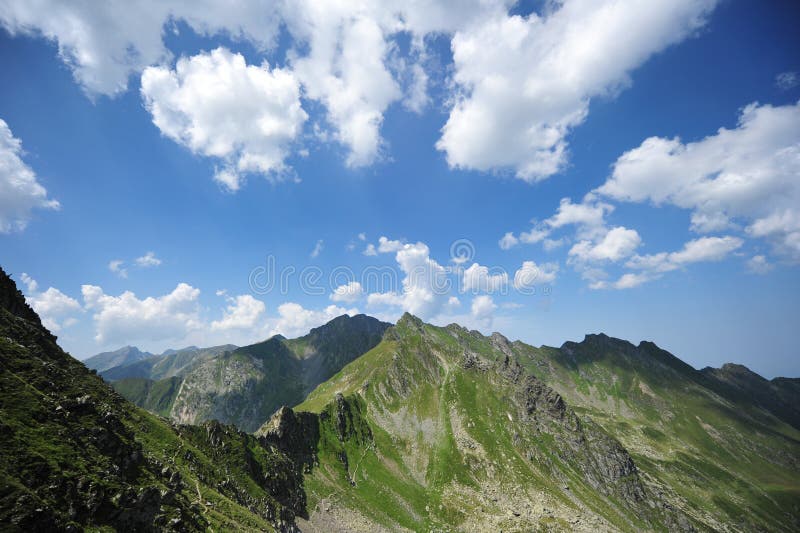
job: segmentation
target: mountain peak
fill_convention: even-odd
[[[6,310],[12,314],[41,326],[40,320],[38,316],[28,304],[22,292],[18,290],[16,284],[0,266],[0,307]]]
[[[396,323],[397,326],[402,326],[414,328],[421,328],[425,323],[418,317],[408,312],[404,312],[400,319]]]

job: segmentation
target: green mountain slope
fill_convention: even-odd
[[[602,335],[587,335],[582,343],[567,342],[560,348],[534,348],[519,342],[509,343],[510,349],[520,363],[560,393],[579,414],[589,416],[617,438],[630,451],[646,482],[664,494],[665,499],[688,516],[700,527],[715,530],[752,531],[792,531],[800,528],[800,431],[791,425],[783,404],[775,403],[768,381],[753,374],[747,378],[765,388],[760,392],[720,377],[720,372],[696,370],[648,341],[637,345]],[[795,380],[784,380],[787,392]],[[758,401],[763,392],[771,401]]]
[[[332,405],[352,403],[365,423],[358,440],[340,442],[344,451],[329,447],[323,437],[316,449],[319,465],[306,475],[305,484],[309,505],[309,520],[299,524],[307,530],[442,530],[481,531],[590,530],[677,530],[691,528],[689,521],[645,485],[631,456],[617,441],[590,420],[577,416],[558,394],[520,366],[506,344],[454,325],[438,329],[407,315],[385,335],[383,342],[319,386],[295,411],[283,409],[257,432],[267,438],[295,432],[314,435],[314,419],[301,411],[320,412],[318,419],[330,419]]]
[[[124,400],[93,372],[61,350],[9,278],[0,270],[0,461],[0,528],[4,531],[77,531],[88,530],[149,531],[181,531],[234,530],[238,531],[293,530],[294,516],[305,512],[305,498],[297,466],[277,446],[216,422],[194,427],[176,427]]]
[[[231,350],[203,350],[188,354],[172,354],[152,365],[150,376],[165,368],[176,368],[181,361],[187,361],[180,371],[165,379],[122,379],[112,384],[119,392],[138,405],[168,417],[179,423],[192,424],[212,419],[233,424],[245,431],[254,431],[282,405],[294,405],[302,401],[308,393],[348,363],[378,344],[389,324],[364,315],[352,316],[343,315],[297,339],[287,339],[278,335],[260,343]],[[110,378],[124,371],[127,367],[107,372],[104,377]]]

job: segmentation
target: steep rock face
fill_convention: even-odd
[[[794,387],[794,395],[790,384],[800,380],[793,380],[781,379],[770,381],[764,378],[742,365],[728,363],[719,368],[704,368],[701,372],[723,385],[727,386],[727,390],[723,389],[722,393],[726,393],[733,401],[740,400],[760,406],[782,420],[800,430],[800,405],[797,394],[798,388]]]
[[[388,325],[373,318],[362,315],[352,317],[343,315],[297,339],[286,339],[279,335],[266,341],[227,352],[202,363],[185,374],[170,410],[170,417],[177,422],[188,424],[214,419],[233,424],[246,431],[256,431],[281,405],[295,405],[301,402],[312,389],[341,369],[345,365],[379,343]]]
[[[294,517],[305,501],[293,461],[274,446],[216,423],[204,428],[175,428],[124,400],[93,372],[61,350],[16,289],[12,280],[0,269],[0,422],[0,522],[4,531],[78,531],[103,528],[124,531],[178,531],[295,529]]]

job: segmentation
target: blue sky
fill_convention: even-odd
[[[15,1],[0,9],[0,120],[0,259],[67,350],[80,358],[129,343],[153,351],[190,344],[247,343],[277,332],[296,336],[342,312],[364,312],[393,321],[406,309],[434,323],[456,322],[533,343],[555,345],[598,331],[633,341],[652,340],[697,367],[739,361],[768,377],[800,374],[795,330],[800,316],[800,64],[799,9],[791,2],[684,0],[677,2],[581,2],[482,5],[440,6],[338,5],[321,14],[312,2],[277,8],[255,2],[221,13],[139,3],[93,9],[88,3],[37,9]],[[287,289],[261,290],[250,282],[270,258],[279,271],[293,267]],[[373,268],[387,267],[392,283],[368,283]],[[319,280],[301,285],[300,273],[313,277],[318,268]],[[66,20],[83,22],[77,34]]]

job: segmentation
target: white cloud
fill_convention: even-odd
[[[288,154],[289,146],[300,134],[307,115],[301,106],[299,82],[290,70],[270,67],[265,61],[261,66],[247,65],[243,56],[219,47],[210,52],[179,59],[174,70],[162,66],[146,68],[142,74],[141,92],[154,123],[163,134],[197,154],[222,160],[222,167],[217,169],[215,179],[229,190],[238,191],[246,173],[257,173],[277,180],[286,169],[284,161]]]
[[[126,279],[128,276],[128,272],[124,265],[124,260],[114,259],[116,260],[112,260],[108,263],[108,267],[110,271],[116,274],[121,278]]]
[[[550,229],[541,225],[538,225],[526,232],[521,232],[520,235],[519,240],[524,243],[529,244],[534,244],[540,242],[546,238],[550,233]]]
[[[498,242],[499,246],[502,250],[506,250],[510,249],[515,246],[519,243],[519,239],[511,232],[507,232]]]
[[[596,241],[583,240],[575,244],[568,252],[571,260],[581,263],[610,261],[615,262],[630,256],[641,243],[641,238],[636,230],[619,226],[610,230],[601,238]]]
[[[592,289],[628,289],[636,287],[657,278],[658,276],[645,272],[641,272],[639,273],[625,273],[617,280],[613,282],[609,282],[605,280],[598,280],[590,283],[589,287]]]
[[[262,53],[275,49],[282,29],[290,38],[283,69],[251,68],[272,76],[281,72],[302,86],[304,96],[323,105],[327,123],[313,125],[320,138],[335,140],[347,148],[346,164],[361,167],[381,158],[386,146],[380,131],[386,109],[397,102],[418,113],[430,102],[427,43],[432,35],[452,37],[454,75],[445,100],[454,104],[438,145],[452,166],[484,169],[510,167],[528,181],[555,173],[566,163],[566,134],[586,117],[592,97],[612,94],[629,82],[628,74],[654,54],[699,28],[715,0],[602,1],[576,0],[546,3],[541,15],[507,16],[512,2],[501,0],[406,2],[367,0],[362,2],[274,1],[263,0],[230,3],[172,0],[104,3],[10,0],[0,8],[0,24],[11,33],[41,36],[57,44],[60,56],[89,94],[115,95],[126,89],[129,76],[145,71],[142,87],[155,71],[160,96],[172,95],[157,123],[164,133],[197,153],[223,159],[215,178],[232,191],[239,187],[244,174],[253,172],[275,177],[283,168],[288,142],[296,138],[302,115],[299,103],[289,119],[259,100],[259,91],[238,79],[206,76],[218,86],[233,81],[226,89],[230,101],[213,94],[215,84],[193,84],[196,93],[186,89],[166,66],[173,61],[163,37],[184,23],[201,36],[225,35],[233,41],[247,41]],[[259,121],[221,120],[212,128],[213,117],[246,115],[250,112],[266,114],[270,133],[266,140]],[[153,97],[154,87],[144,90]],[[408,51],[402,41],[410,39]],[[293,100],[292,91],[282,93]]]
[[[377,248],[374,244],[367,244],[363,254],[367,256],[375,256],[381,253],[394,253],[402,249],[404,245],[402,241],[389,239],[385,236],[379,237]],[[365,237],[360,240],[365,240],[366,236]],[[359,237],[364,234],[360,234]]]
[[[471,312],[472,318],[479,322],[484,327],[491,327],[494,317],[494,313],[497,308],[497,306],[489,295],[480,295],[473,298],[471,306]]]
[[[579,236],[586,238],[594,237],[605,231],[605,217],[615,209],[612,205],[597,201],[589,194],[581,204],[575,204],[568,198],[562,198],[556,213],[545,221],[546,226],[552,229],[560,228],[571,225],[576,225],[579,229]]]
[[[112,1],[99,3],[90,1],[63,2],[55,0],[9,0],[0,9],[0,24],[12,34],[40,35],[57,44],[59,56],[71,69],[76,80],[91,94],[113,95],[126,90],[129,76],[142,71],[147,66],[168,60],[172,56],[163,44],[164,26],[168,21],[184,21],[197,33],[208,36],[224,33],[236,40],[245,39],[252,42],[261,50],[271,47],[278,33],[279,18],[276,13],[276,3],[265,0],[222,4],[205,0],[194,2],[150,0],[132,2]]]
[[[327,322],[334,318],[344,314],[353,315],[358,314],[358,310],[354,308],[347,309],[333,305],[331,305],[321,310],[316,310],[306,309],[298,303],[290,302],[286,302],[277,307],[279,316],[273,325],[271,334],[281,334],[289,338],[296,337],[307,333],[311,329]]]
[[[723,237],[704,237],[688,241],[680,251],[668,253],[664,252],[646,255],[635,255],[626,263],[626,267],[661,273],[678,269],[685,265],[700,262],[710,262],[719,261],[725,258],[732,252],[741,247],[743,243],[741,238],[729,236]]]
[[[705,237],[693,240],[685,243],[683,249],[677,252],[670,253],[668,257],[670,262],[679,265],[698,262],[719,261],[725,258],[728,254],[742,246],[743,241],[736,237],[726,236],[724,237]]]
[[[717,133],[699,141],[685,144],[679,139],[649,138],[638,147],[625,153],[616,161],[612,176],[596,192],[618,200],[634,202],[650,202],[656,205],[669,204],[692,210],[692,229],[707,232],[735,226],[737,221],[744,225],[749,236],[768,239],[776,253],[794,261],[800,261],[800,169],[800,103],[780,107],[752,104],[743,109],[737,126],[733,129],[720,128]]]
[[[321,239],[316,242],[314,247],[310,255],[311,258],[315,258],[319,256],[323,249],[324,241]]]
[[[397,251],[395,258],[400,269],[405,275],[402,281],[402,293],[391,292],[383,293],[373,293],[368,296],[368,305],[373,306],[385,305],[392,306],[399,306],[403,309],[425,320],[429,319],[446,312],[458,301],[450,296],[452,282],[448,276],[448,270],[430,257],[430,251],[426,243],[418,242],[414,244],[403,244],[402,248]],[[386,243],[395,243],[398,241],[391,241],[387,239]]]
[[[135,260],[136,265],[143,268],[147,268],[151,267],[158,266],[162,263],[161,259],[157,258],[154,252],[148,251],[145,255],[140,257]]]
[[[554,231],[567,226],[577,226],[576,234],[579,238],[591,240],[604,236],[608,231],[606,224],[605,217],[613,211],[614,207],[610,204],[598,201],[594,195],[590,193],[584,199],[582,203],[576,204],[572,202],[570,198],[562,198],[558,208],[553,215],[541,222],[533,221],[534,225],[529,231],[520,233],[519,242],[530,244],[542,242],[544,249],[550,251],[566,243],[563,238],[557,239],[549,238]],[[512,233],[508,233],[501,240],[501,249],[503,245],[503,241],[510,236],[509,242],[517,242]]]
[[[561,170],[567,162],[567,134],[586,119],[592,97],[612,94],[631,82],[628,74],[654,54],[683,39],[702,25],[705,16],[716,3],[712,0],[627,0],[566,0],[549,3],[542,16],[508,16],[504,13],[484,17],[481,23],[458,29],[452,41],[457,95],[437,148],[445,152],[450,167],[483,170],[512,167],[518,177],[527,181],[543,179]]]
[[[366,241],[366,234],[362,232],[357,235],[359,236],[357,236],[360,241]]]
[[[782,90],[789,90],[799,85],[800,85],[800,73],[792,71],[786,71],[778,74],[775,79],[775,86]]]
[[[354,16],[353,9],[345,4],[322,2],[295,3],[298,10],[287,17],[288,30],[309,46],[309,55],[295,57],[291,62],[292,68],[303,84],[306,96],[323,103],[327,111],[327,118],[334,128],[334,138],[348,148],[347,164],[353,168],[370,164],[380,155],[383,141],[379,133],[384,111],[391,103],[401,98],[402,92],[385,63],[389,49],[383,30],[375,19],[362,16]]]
[[[367,298],[367,303],[368,307],[379,307],[383,306],[398,307],[402,307],[404,301],[403,296],[395,292],[388,292],[384,293],[370,293]]]
[[[356,281],[352,281],[336,288],[330,296],[330,299],[335,302],[341,302],[352,303],[358,300],[363,296],[364,292],[362,285]]]
[[[78,301],[68,296],[53,286],[42,292],[38,292],[38,283],[26,273],[22,273],[21,279],[26,285],[27,289],[26,299],[28,303],[40,317],[44,326],[54,333],[60,332],[63,328],[71,326],[76,322],[75,313],[82,310],[81,306]]]
[[[190,332],[200,329],[202,325],[198,300],[200,294],[199,290],[185,283],[179,283],[172,292],[162,296],[140,299],[132,292],[126,291],[118,296],[106,295],[101,287],[93,285],[82,285],[82,293],[85,307],[92,311],[96,331],[95,340],[102,345],[145,344],[165,340],[183,340]]]
[[[756,255],[749,259],[746,264],[747,268],[751,273],[760,274],[765,274],[771,271],[774,267],[767,259],[764,255]]]
[[[534,261],[525,261],[520,268],[515,272],[513,284],[516,289],[522,291],[528,290],[532,288],[536,285],[551,283],[556,279],[559,268],[558,263],[546,263],[538,266]]]
[[[210,326],[212,331],[249,330],[253,330],[263,326],[263,317],[267,308],[264,303],[250,295],[245,294],[227,298],[228,305],[223,315],[222,319],[211,322]]]
[[[691,263],[720,261],[742,246],[743,241],[736,237],[727,236],[723,237],[704,237],[692,240],[684,244],[681,250],[669,253],[665,252],[646,255],[635,255],[626,262],[625,267],[640,271],[624,273],[617,281],[609,282],[604,279],[590,279],[590,289],[625,289],[637,287],[647,282],[658,279],[666,272],[673,271]]]
[[[23,272],[21,275],[21,279],[23,283],[25,283],[28,292],[31,293],[36,292],[38,288],[38,282],[32,278],[26,273]]]
[[[506,272],[502,270],[494,274],[490,273],[490,269],[477,263],[473,263],[472,265],[463,271],[461,292],[473,292],[471,293],[486,292],[491,293],[504,291],[508,283],[508,276]]]
[[[542,246],[544,250],[549,252],[554,250],[566,244],[566,240],[563,238],[555,239],[551,239],[547,238],[542,241]]]
[[[615,288],[622,289],[636,287],[648,281],[658,279],[664,273],[679,269],[689,264],[703,262],[714,262],[723,260],[732,252],[740,248],[744,241],[738,237],[726,236],[724,237],[703,237],[686,242],[681,250],[669,253],[665,252],[645,255],[634,255],[624,264],[627,268],[642,271],[635,273],[626,273],[617,281],[613,283],[608,283],[604,280],[597,281],[589,287],[596,288]]]
[[[31,168],[22,160],[23,152],[21,141],[14,137],[9,127],[5,121],[0,118],[0,233],[9,233],[13,231],[21,231],[26,227],[31,217],[31,213],[35,208],[50,209],[60,209],[60,202],[48,198],[46,189],[37,181],[37,177]]]
[[[398,251],[403,248],[403,242],[396,240],[391,240],[384,236],[379,237],[378,253],[393,253]]]

